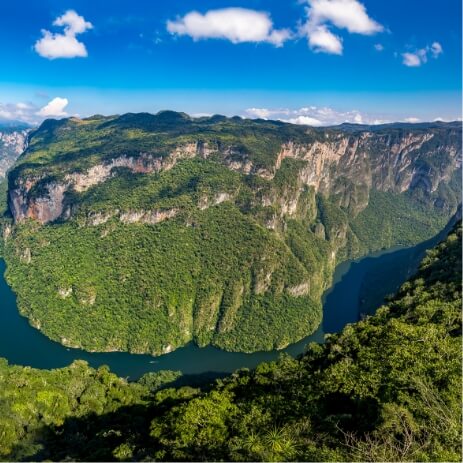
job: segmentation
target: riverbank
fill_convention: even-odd
[[[357,260],[342,263],[336,268],[331,288],[326,291],[323,297],[323,322],[313,334],[283,349],[266,352],[256,352],[251,354],[228,352],[209,346],[201,348],[191,343],[170,353],[157,357],[122,352],[94,353],[66,347],[49,339],[29,324],[27,319],[19,315],[16,304],[16,298],[3,277],[5,270],[5,262],[0,260],[0,356],[8,359],[9,363],[46,369],[63,367],[78,359],[85,360],[93,367],[108,365],[112,371],[120,376],[136,379],[145,373],[163,370],[178,370],[188,377],[198,375],[210,377],[232,372],[241,368],[254,368],[260,363],[275,360],[283,352],[293,356],[301,354],[310,342],[323,343],[325,333],[339,332],[347,323],[357,322],[363,315],[373,313],[386,296],[395,292],[400,286],[416,269],[427,249],[432,247],[446,235],[450,226],[428,241],[409,248],[383,250]]]

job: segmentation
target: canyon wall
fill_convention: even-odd
[[[299,197],[304,186],[313,188],[314,192],[336,198],[339,206],[347,210],[355,216],[368,205],[369,191],[373,188],[380,191],[400,193],[420,187],[426,196],[436,192],[440,185],[449,182],[453,173],[461,167],[461,148],[450,140],[433,143],[434,133],[415,133],[411,129],[399,137],[369,131],[352,134],[327,132],[325,141],[308,143],[289,141],[282,144],[272,166],[268,168],[260,167],[253,162],[252,157],[238,151],[231,146],[209,144],[198,141],[180,145],[163,157],[155,156],[149,153],[141,153],[137,156],[120,155],[109,161],[96,164],[85,171],[68,171],[61,180],[47,180],[46,175],[19,177],[9,186],[9,205],[16,223],[29,218],[45,223],[70,217],[70,210],[65,210],[65,193],[72,190],[79,193],[107,180],[117,173],[116,168],[123,167],[135,173],[151,173],[169,170],[184,159],[199,157],[206,159],[212,156],[229,169],[248,175],[254,175],[269,181],[273,179],[286,159],[295,159],[301,161],[297,174],[298,189],[292,191],[290,197],[282,197],[280,192],[275,191],[262,198],[262,205],[280,204],[283,214],[291,216],[296,211]],[[435,162],[437,156],[441,161]],[[197,204],[201,208],[205,204]]]

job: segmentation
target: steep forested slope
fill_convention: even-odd
[[[428,253],[416,275],[401,287],[397,295],[371,317],[345,328],[342,333],[330,336],[324,345],[311,345],[299,360],[283,356],[280,361],[261,365],[254,371],[239,371],[204,391],[188,387],[158,390],[160,383],[175,379],[175,374],[146,375],[137,383],[127,383],[102,368],[96,371],[79,362],[61,370],[47,371],[0,364],[0,453],[4,459],[103,460],[166,460],[195,461],[199,460],[268,461],[461,461],[461,221],[446,240]]]
[[[144,114],[45,121],[31,136],[29,147],[9,176],[9,207],[14,223],[3,226],[8,281],[17,294],[20,311],[46,335],[66,345],[91,350],[125,350],[158,354],[170,351],[191,341],[245,352],[283,347],[313,332],[321,320],[321,295],[329,284],[336,262],[385,247],[415,244],[442,230],[459,203],[461,160],[461,127],[457,124],[406,125],[401,127],[316,129],[269,121],[254,121],[218,116],[196,119],[166,110],[156,115]]]

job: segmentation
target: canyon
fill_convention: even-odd
[[[8,176],[8,201],[11,220],[4,219],[3,231],[8,283],[18,295],[19,311],[52,340],[93,351],[124,351],[160,355],[194,341],[198,346],[213,345],[229,351],[251,352],[282,348],[311,334],[321,322],[321,295],[329,287],[336,264],[388,247],[413,245],[432,237],[444,227],[460,205],[461,123],[443,123],[321,128],[297,126],[276,121],[250,120],[217,116],[194,119],[185,114],[167,111],[156,114],[127,114],[119,116],[48,120],[30,134],[28,147]]]

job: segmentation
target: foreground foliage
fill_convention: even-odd
[[[159,389],[165,381],[175,380],[178,374],[174,372],[142,378],[139,383],[128,383],[102,368],[96,371],[79,362],[60,370],[47,371],[0,364],[0,454],[6,459],[101,460],[216,460],[253,461],[461,461],[461,221],[446,240],[428,253],[416,275],[401,287],[397,295],[371,317],[346,327],[339,335],[330,335],[324,345],[311,344],[304,355],[296,360],[284,355],[278,362],[262,364],[254,371],[241,370],[204,390],[188,387]]]

